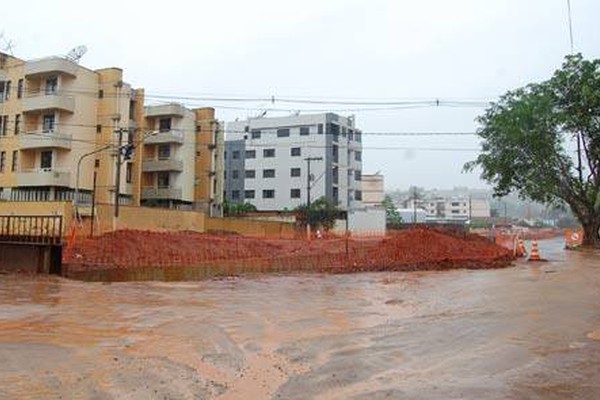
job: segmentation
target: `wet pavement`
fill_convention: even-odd
[[[0,274],[0,399],[370,399],[600,399],[600,252],[563,252],[561,239],[540,242],[542,256],[552,261],[541,264],[518,263],[514,268],[498,270],[460,270],[440,272],[281,276],[184,283],[86,283],[43,277],[31,279]]]

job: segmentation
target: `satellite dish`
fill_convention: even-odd
[[[74,48],[67,54],[66,58],[76,63],[79,63],[80,59],[84,56],[87,51],[87,47],[85,45],[81,45]]]

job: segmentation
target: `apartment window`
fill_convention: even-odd
[[[17,98],[20,99],[22,98],[23,92],[23,79],[19,79],[18,81],[17,92]]]
[[[274,178],[275,176],[275,169],[264,169],[263,172],[263,178]]]
[[[232,154],[232,158],[235,159],[239,159],[240,157],[240,151],[233,151]]]
[[[346,137],[347,133],[347,128],[344,126],[342,126],[341,132],[343,137]]]
[[[253,190],[246,190],[245,189],[244,194],[245,199],[254,199],[255,197],[255,191]]]
[[[254,179],[256,175],[255,170],[245,170],[245,178],[250,179]]]
[[[228,155],[227,151],[224,151],[224,159],[227,159],[227,153]]]
[[[291,152],[290,152],[292,157],[299,156],[301,156],[301,148],[299,147],[293,147],[295,148],[291,148]]]
[[[58,86],[58,78],[55,76],[51,77],[46,78],[45,86],[45,94],[47,95],[56,94]]]
[[[355,154],[355,161],[362,161],[362,152],[360,151],[356,151]]]
[[[275,196],[275,190],[269,189],[271,190],[263,190],[262,193],[262,197],[265,199],[273,199]]]
[[[11,170],[12,172],[16,172],[18,167],[18,151],[14,150],[12,154],[12,161]]]
[[[290,129],[286,129],[288,128],[284,129],[278,129],[277,132],[277,137],[289,137],[290,135]]]
[[[332,148],[333,161],[336,162],[340,161],[339,160],[339,149],[337,145],[333,145]]]
[[[339,200],[339,191],[337,187],[333,187],[332,190],[332,196],[333,202],[334,204],[338,204]]]
[[[276,157],[275,156],[275,149],[264,149],[263,152],[263,157],[268,158]]]
[[[354,140],[354,131],[353,129],[349,129],[348,132],[348,137],[350,141]]]
[[[300,177],[301,175],[301,168],[291,168],[290,171],[290,176],[293,177]]]
[[[451,213],[454,214],[458,214],[461,212],[458,210],[451,210]]]
[[[360,201],[362,201],[362,191],[358,190],[355,191],[355,197],[354,195],[355,200]]]
[[[0,173],[4,173],[6,160],[6,153],[5,151],[1,151],[0,154]]]
[[[171,130],[171,118],[160,118],[159,121],[159,131],[162,132],[167,132]]]
[[[132,163],[127,163],[126,166],[126,183],[132,183]]]
[[[5,88],[5,100],[9,100],[10,94],[11,85],[11,81],[6,81]]]
[[[291,189],[290,193],[290,197],[294,199],[300,198],[301,196],[301,189],[295,188],[296,189]]]
[[[233,170],[232,173],[232,179],[238,179],[239,177],[239,170]]]
[[[261,137],[261,131],[259,130],[252,130],[251,133],[251,138],[254,139],[260,139]]]
[[[240,198],[240,191],[238,190],[234,190],[230,193],[232,193],[232,200],[239,200]]]
[[[98,98],[100,99],[104,98],[104,92],[101,88],[98,92]]]
[[[102,132],[102,126],[101,124],[97,124],[96,127],[96,133],[99,134]]]
[[[227,171],[225,170],[223,174],[224,179],[226,180],[227,178]]]
[[[15,123],[14,130],[14,134],[17,135],[20,133],[20,128],[21,116],[20,114],[16,114],[15,117]]]
[[[319,134],[323,134],[323,124],[318,124],[317,127],[317,133]]]
[[[361,181],[362,179],[361,171],[360,170],[356,170],[355,173],[355,181]]]
[[[309,127],[300,127],[300,135],[303,136],[308,136],[310,134],[310,130]]]
[[[332,172],[333,183],[336,184],[340,183],[339,182],[339,168],[337,167],[333,167]]]
[[[54,132],[55,126],[55,115],[53,114],[48,114],[43,116],[43,125],[42,129],[44,133]]]
[[[168,188],[170,184],[170,174],[167,172],[159,172],[157,175],[157,184],[158,188]]]
[[[171,155],[171,149],[169,144],[163,144],[158,146],[158,159],[160,160],[169,159]]]
[[[248,159],[252,159],[256,158],[256,151],[254,150],[246,150],[245,154],[245,158]]]
[[[40,155],[40,168],[44,170],[47,169],[52,169],[53,153],[52,151],[42,151]]]
[[[8,120],[8,116],[0,116],[0,135],[2,136],[6,136],[7,134]]]
[[[355,135],[355,139],[357,142],[361,142],[362,140],[362,134],[360,132],[356,132]]]

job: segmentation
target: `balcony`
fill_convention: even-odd
[[[183,170],[183,161],[179,160],[171,159],[159,159],[157,160],[151,159],[149,160],[144,160],[142,167],[143,172],[169,172],[167,171],[182,172]]]
[[[183,132],[174,130],[168,130],[170,131],[159,132],[155,134],[149,135],[144,139],[144,144],[157,144],[174,143],[183,144],[184,139]]]
[[[142,190],[142,199],[182,199],[182,189],[178,188],[170,187],[163,187],[165,188],[157,187],[144,187]]]
[[[69,171],[53,169],[34,169],[30,170],[23,170],[17,174],[17,178],[18,186],[56,186],[69,187],[71,175]]]
[[[53,133],[33,132],[28,132],[19,136],[19,141],[21,150],[48,148],[55,148],[69,150],[71,149],[72,137],[71,135],[63,134],[52,132]]]
[[[29,61],[25,62],[25,75],[27,78],[39,75],[44,75],[61,73],[75,77],[78,66],[73,62],[64,58],[58,57],[49,57],[41,59]]]
[[[73,114],[75,107],[75,101],[74,97],[61,94],[57,92],[47,94],[43,92],[42,93],[32,94],[23,99],[23,112],[34,112],[55,109],[68,112]]]
[[[185,115],[186,110],[185,107],[179,104],[175,103],[170,104],[160,105],[156,106],[152,106],[146,107],[146,117],[150,117],[173,116],[183,118]]]

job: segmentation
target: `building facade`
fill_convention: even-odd
[[[72,200],[78,191],[81,202],[89,202],[93,188],[93,176],[96,171],[96,197],[99,202],[114,202],[117,171],[115,149],[128,143],[134,144],[139,133],[137,128],[143,123],[144,90],[136,90],[123,81],[123,70],[116,68],[90,70],[67,58],[51,57],[26,61],[4,54],[0,55],[0,199],[19,201],[37,201]],[[134,204],[139,203],[139,188],[140,165],[134,154],[130,159],[121,164],[120,202]],[[98,153],[83,157],[94,150]]]
[[[224,195],[227,201],[233,203],[252,203],[259,211],[293,209],[308,202],[309,190],[311,201],[325,195],[342,209],[346,210],[360,204],[362,197],[361,181],[362,177],[362,134],[355,126],[354,117],[343,117],[332,113],[270,118],[256,118],[228,123],[226,131],[225,158],[225,188]]]
[[[146,133],[143,142],[142,185],[141,193],[142,205],[189,209],[205,212],[210,215],[217,216],[222,215],[223,171],[223,153],[224,143],[222,125],[215,118],[214,108],[188,109],[181,104],[173,103],[146,107]]]
[[[437,196],[426,199],[418,200],[409,199],[404,204],[407,209],[420,209],[425,211],[428,220],[456,220],[460,221],[473,220],[484,220],[491,217],[490,205],[489,200],[483,198],[479,198],[463,196],[454,196],[450,197]]]
[[[114,204],[118,194],[120,204],[180,207],[202,211],[215,216],[222,215],[223,191],[223,157],[224,141],[223,124],[215,119],[215,111],[211,108],[188,109],[179,104],[167,104],[144,108],[144,90],[133,88],[123,80],[123,71],[118,68],[90,70],[67,58],[51,57],[27,61],[0,53],[0,201],[40,201],[73,200],[77,195],[79,204],[90,204],[94,186],[96,202]]]

